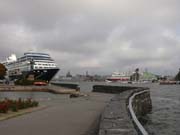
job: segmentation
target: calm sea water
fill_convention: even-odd
[[[150,87],[151,91],[151,96],[153,108],[151,113],[147,115],[147,119],[148,121],[145,127],[149,133],[151,135],[180,135],[180,127],[179,129],[180,123],[180,85],[169,85],[149,84],[137,84],[135,85]],[[11,98],[20,98],[18,97],[25,98],[31,98],[36,99],[43,102],[45,101],[49,102],[50,101],[55,101],[55,99],[64,98],[68,98],[66,97],[61,95],[55,95],[50,93],[38,92],[0,92],[0,99],[2,99],[6,97]],[[106,84],[108,83],[92,82],[81,82],[80,85],[81,91],[85,92],[89,92],[92,90],[92,86],[96,84],[118,85],[122,85],[123,84],[114,83]]]

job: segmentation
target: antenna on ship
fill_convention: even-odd
[[[30,49],[29,48],[28,52],[34,52],[34,50]]]
[[[32,52],[32,53],[37,51],[37,49],[33,47],[34,48],[28,48],[27,52],[28,50],[28,52]]]

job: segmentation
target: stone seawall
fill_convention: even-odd
[[[132,109],[133,109],[135,114],[138,119],[142,119],[140,118],[145,115],[150,112],[151,112],[152,108],[152,103],[150,99],[151,99],[150,95],[150,91],[147,91],[143,92],[139,94],[135,95],[132,101]],[[134,94],[137,93],[136,91]]]
[[[51,84],[58,86],[59,86],[72,89],[79,89],[79,85],[78,84],[66,83],[62,83],[56,82],[58,83],[55,82],[51,82]]]
[[[114,93],[115,93],[115,95],[108,104],[105,108],[103,113],[102,113],[100,122],[99,127],[99,131],[98,135],[135,135],[142,134],[140,129],[139,129],[139,125],[137,125],[136,121],[132,115],[133,115],[129,108],[130,103],[129,100],[132,99],[132,106],[133,112],[136,117],[137,114],[137,118],[140,118],[145,115],[149,112],[150,112],[152,107],[150,95],[149,88],[144,88],[120,86],[108,86],[98,85],[93,87],[93,92]],[[143,92],[142,93],[135,95],[133,94],[141,92]],[[140,127],[140,128],[144,128],[142,127]],[[131,97],[134,96],[133,98]]]
[[[137,87],[133,87],[123,86],[115,86],[101,85],[94,85],[93,88],[93,92],[109,93],[113,94],[117,94],[128,90],[137,89]]]
[[[139,135],[148,135],[148,133],[144,128],[140,122],[142,120],[143,116],[144,116],[148,113],[151,112],[152,108],[152,105],[150,95],[150,91],[147,89],[146,89],[139,91],[135,92],[134,91],[128,99],[128,110],[130,114],[131,118],[133,121],[135,127]]]

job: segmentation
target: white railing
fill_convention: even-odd
[[[146,90],[136,93],[134,93],[129,99],[129,103],[128,107],[129,105],[129,110],[132,118],[137,127],[141,133],[143,135],[148,135],[148,133],[141,124],[137,118],[133,109],[132,104],[134,97],[145,92],[149,91],[150,90]]]

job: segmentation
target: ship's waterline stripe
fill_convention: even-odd
[[[135,93],[129,98],[129,102],[128,107],[132,118],[137,127],[141,133],[143,135],[148,135],[148,133],[141,124],[137,118],[133,109],[132,104],[134,97],[140,94],[147,92],[149,92],[149,90],[145,90],[137,93]]]

